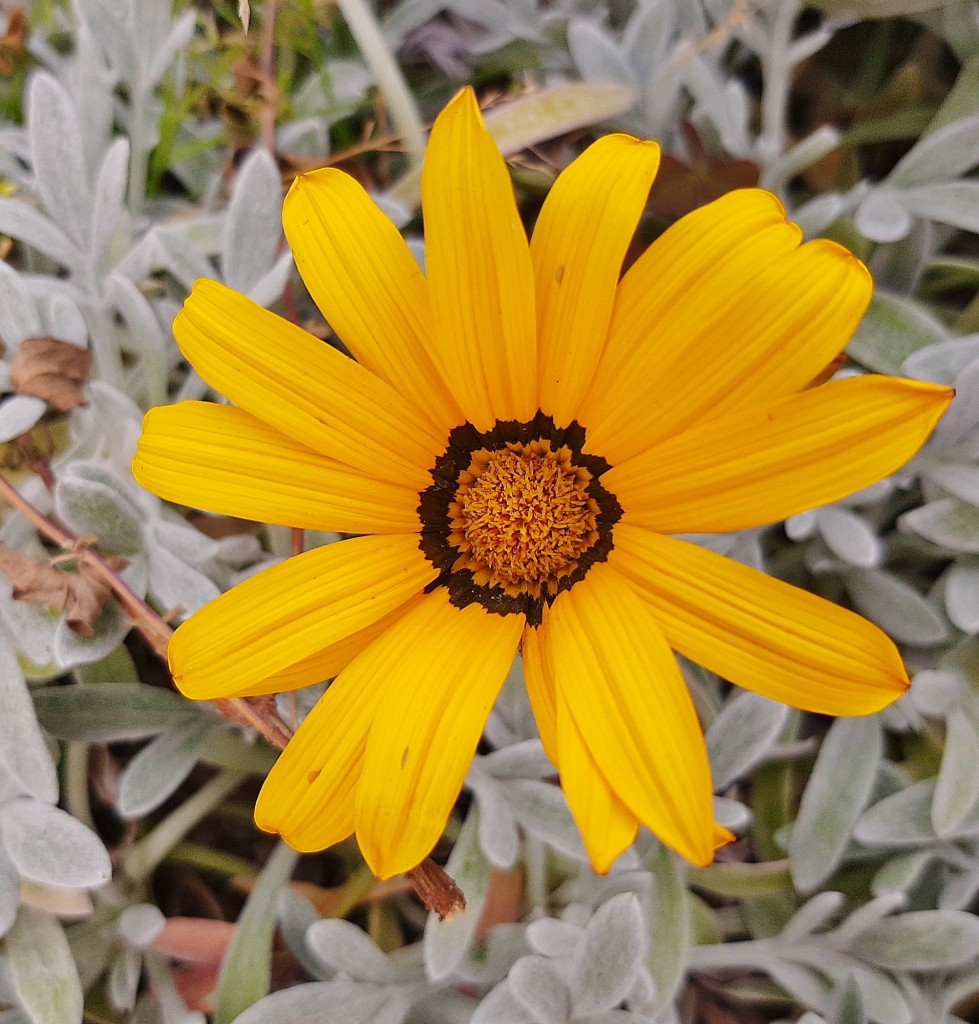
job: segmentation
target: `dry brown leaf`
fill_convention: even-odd
[[[88,377],[91,364],[91,351],[71,343],[48,337],[36,337],[22,342],[10,366],[10,381],[18,393],[42,398],[57,412],[65,412],[84,403],[82,388]]]
[[[0,544],[0,571],[13,583],[13,598],[66,614],[67,626],[79,635],[89,637],[94,635],[94,628],[111,590],[85,563],[79,563],[76,571],[66,571]],[[117,558],[114,567],[121,567],[126,561]]]
[[[24,7],[19,5],[9,9],[6,31],[0,37],[0,74],[8,74],[12,73],[16,65],[24,56],[27,31]]]

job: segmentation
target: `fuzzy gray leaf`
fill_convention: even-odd
[[[130,150],[128,139],[115,140],[105,155],[97,177],[94,196],[90,237],[90,258],[97,271],[103,272],[109,268],[122,253],[127,241],[123,230],[128,223],[128,213],[125,206],[128,177]]]
[[[190,773],[211,736],[220,726],[215,722],[206,718],[192,721],[165,732],[158,736],[138,753],[127,766],[121,778],[117,806],[118,813],[126,820],[136,820],[162,804],[179,786]]]
[[[979,740],[973,718],[954,708],[946,718],[945,744],[932,807],[932,822],[937,834],[943,837],[955,834],[979,803],[979,773],[975,770],[979,761]]]
[[[973,362],[979,359],[979,334],[949,339],[913,353],[905,362],[902,369],[904,375],[941,384],[951,385],[955,383],[959,375]]]
[[[648,1011],[654,1015],[663,1012],[672,1002],[684,978],[688,947],[691,940],[690,899],[686,887],[685,870],[678,857],[660,843],[653,855],[650,867],[653,883],[648,912],[650,940],[646,963],[655,987],[652,1005]]]
[[[614,39],[593,21],[582,18],[578,18],[571,21],[568,27],[568,49],[584,80],[599,83],[612,82],[631,87],[637,84],[625,54]]]
[[[31,698],[16,654],[8,638],[0,632],[0,762],[19,788],[20,793],[52,805],[57,801],[59,788],[56,769],[40,731]]]
[[[158,38],[153,41],[153,46],[148,67],[147,84],[151,86],[159,82],[168,70],[174,57],[192,38],[199,13],[193,9],[184,11],[172,26],[169,25],[171,8],[169,3],[162,5],[166,22],[164,29],[165,33],[169,29],[161,46]]]
[[[525,778],[537,778],[555,775],[555,769],[544,752],[539,740],[531,739],[512,744],[481,757],[480,762],[487,773],[498,779]]]
[[[390,1007],[397,1000],[401,1020],[408,1008],[397,990],[391,990],[388,986],[372,985],[346,981],[330,981],[306,984],[276,992],[260,1000],[234,1019],[234,1024],[358,1024],[391,1024]]]
[[[979,553],[979,508],[954,498],[943,498],[915,508],[899,517],[898,524],[901,529],[910,530],[938,545],[964,553]]]
[[[787,706],[752,693],[744,691],[728,700],[706,733],[707,750],[710,758],[714,788],[720,792],[760,762],[777,739],[790,712]]]
[[[933,843],[936,837],[931,820],[931,808],[935,787],[935,780],[926,780],[913,784],[887,797],[870,807],[859,819],[854,829],[853,835],[861,844],[872,847],[897,848],[908,848]]]
[[[948,910],[926,910],[911,912],[888,918],[864,932],[853,944],[853,951],[867,961],[889,970],[925,971],[950,969],[962,966],[979,955],[979,919],[970,913]]]
[[[11,982],[21,1005],[32,1024],[81,1024],[83,1017],[83,995],[77,969],[62,927],[53,916],[30,907],[23,907],[5,939]]]
[[[54,221],[80,249],[87,249],[91,223],[91,192],[75,107],[67,91],[56,79],[45,73],[39,73],[32,80],[27,91],[27,112],[33,169],[44,204]]]
[[[508,980],[504,980],[495,986],[482,1001],[473,1013],[470,1024],[520,1024],[538,1024],[537,1020],[515,998]]]
[[[392,963],[363,930],[350,922],[340,919],[326,919],[313,924],[307,933],[307,946],[322,962],[335,970],[343,972],[355,981],[374,982],[385,985],[397,980],[398,972]]]
[[[893,573],[869,569],[864,571],[846,573],[844,579],[858,609],[899,642],[925,646],[931,646],[947,638],[950,631],[941,616],[929,602],[910,585]]]
[[[969,170],[979,162],[979,117],[973,116],[946,125],[923,136],[895,166],[887,178],[891,184],[906,188],[955,178]]]
[[[61,520],[79,534],[97,536],[100,549],[115,553],[132,554],[142,549],[142,514],[124,491],[122,484],[107,467],[96,463],[74,462],[67,465],[59,475],[55,492],[56,507]]]
[[[260,305],[269,307],[279,300],[294,268],[293,254],[287,249],[258,280],[248,291],[248,297]]]
[[[882,741],[879,723],[871,717],[836,720],[826,735],[801,801],[798,817],[793,827],[789,847],[794,882],[800,892],[811,892],[833,872],[842,858],[854,826],[870,795],[882,750]]]
[[[479,842],[486,857],[493,865],[503,868],[512,867],[519,853],[520,843],[516,822],[506,802],[503,787],[475,765],[467,782],[477,799],[479,810]]]
[[[876,566],[880,562],[883,549],[880,541],[865,519],[848,509],[831,506],[819,510],[817,516],[818,528],[827,546],[840,559],[852,565],[868,568]]]
[[[926,460],[922,459],[922,476],[953,496],[973,505],[979,505],[979,467],[958,463]]]
[[[847,352],[855,360],[871,370],[886,373],[897,373],[906,359],[918,350],[945,340],[949,334],[940,321],[918,304],[904,298],[877,292],[865,316],[847,346]]]
[[[569,957],[573,954],[582,936],[583,929],[577,925],[556,918],[542,917],[529,923],[526,932],[527,942],[534,951],[550,958]]]
[[[20,878],[16,868],[0,841],[0,938],[4,935],[12,925],[17,915],[19,902],[20,886]]]
[[[506,786],[506,798],[517,821],[529,833],[554,846],[557,850],[579,859],[586,859],[579,832],[572,818],[563,794],[559,787],[535,780],[515,779]]]
[[[165,926],[166,918],[155,904],[144,903],[131,905],[125,909],[119,917],[117,925],[118,932],[123,941],[134,948],[141,949],[151,944],[159,935]]]
[[[874,896],[878,896],[894,893],[907,893],[920,879],[924,871],[933,860],[933,853],[929,849],[902,854],[892,857],[875,873],[871,885],[871,890]]]
[[[881,188],[872,192],[858,207],[855,216],[856,227],[864,237],[880,243],[891,243],[902,239],[910,233],[913,221],[910,215],[901,203],[899,194],[885,188]]]
[[[19,274],[6,262],[0,260],[0,339],[4,346],[4,353],[8,359],[17,346],[26,338],[39,336],[42,332],[41,323],[35,306]]]
[[[973,232],[979,232],[979,181],[968,180],[933,184],[902,193],[902,204],[912,214]]]
[[[0,402],[0,443],[5,443],[25,434],[36,425],[47,410],[47,406],[43,399],[30,395],[14,395]]]
[[[211,579],[176,556],[163,546],[153,543],[148,546],[151,587],[151,594],[164,608],[178,610],[184,615],[192,614],[218,597],[221,591]]]
[[[136,1000],[142,967],[142,956],[134,949],[123,949],[113,960],[108,973],[106,989],[110,1003],[116,1010],[133,1010]]]
[[[95,888],[104,884],[111,877],[111,865],[107,851],[96,834],[72,816],[59,808],[28,798],[8,802],[0,808],[0,827],[8,854],[22,877],[45,886]]]
[[[623,893],[613,897],[597,910],[587,925],[572,960],[570,975],[572,1002],[576,1015],[600,1013],[611,1009],[624,999],[635,982],[645,950],[644,919],[637,897],[631,893]]]
[[[256,149],[244,163],[235,181],[226,217],[222,241],[222,270],[225,281],[231,288],[246,293],[261,280],[275,262],[281,233],[282,186],[277,165],[266,149]]]
[[[99,661],[111,654],[120,644],[131,628],[131,623],[114,600],[108,600],[94,626],[94,636],[82,636],[68,626],[65,617],[59,617],[55,629],[52,651],[55,662],[61,667],[67,669],[83,664]]]
[[[20,200],[0,197],[0,232],[7,234],[43,254],[62,266],[75,270],[81,262],[80,252],[65,233],[46,216]]]
[[[950,619],[956,627],[969,634],[979,633],[979,566],[972,561],[953,564],[946,577],[945,584],[945,608]]]
[[[555,968],[548,960],[539,956],[523,957],[515,963],[509,974],[510,989],[517,1002],[540,1024],[566,1024],[570,1016],[570,997],[567,985]]]

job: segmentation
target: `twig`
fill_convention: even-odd
[[[436,913],[441,921],[449,917],[466,909],[465,896],[455,882],[445,871],[429,858],[405,874],[407,879],[423,904],[427,909]]]
[[[22,496],[16,490],[4,476],[0,473],[0,497],[30,520],[39,532],[50,541],[80,559],[105,583],[146,641],[161,659],[167,661],[167,648],[173,631],[151,607],[131,590],[115,569],[84,539],[51,521]],[[220,714],[238,723],[258,730],[270,743],[281,748],[285,746],[291,734],[275,713],[274,703],[261,704],[240,698],[213,702]]]
[[[273,156],[277,153],[276,124],[276,108],[277,90],[274,86],[274,60],[275,22],[277,10],[277,0],[265,0],[261,36],[260,67],[267,92],[266,96],[260,94],[261,102],[258,114],[258,119],[261,126],[264,145]]]
[[[50,520],[21,495],[0,473],[0,498],[25,516],[44,537],[87,564],[106,584],[150,646],[163,660],[167,661],[167,647],[173,631],[149,605],[134,593],[102,556],[85,540]],[[272,697],[221,699],[212,702],[218,713],[239,724],[255,729],[273,746],[283,749],[293,733],[279,717]],[[435,912],[442,919],[465,908],[465,898],[453,880],[433,861],[427,859],[406,874],[406,878],[426,908]]]

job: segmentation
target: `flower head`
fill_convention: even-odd
[[[829,714],[866,714],[887,705],[908,686],[901,658],[884,634],[856,614],[674,536],[756,527],[835,500],[891,473],[917,450],[950,400],[949,389],[873,375],[809,386],[841,350],[866,309],[872,288],[865,266],[834,242],[802,240],[775,197],[758,189],[733,192],[675,223],[622,275],[622,263],[658,165],[658,146],[618,134],[600,139],[557,178],[528,245],[504,162],[483,125],[471,90],[451,101],[433,127],[422,183],[428,274],[423,275],[400,235],[352,178],[331,168],[299,176],[284,203],[284,227],[305,284],[353,359],[212,280],[198,282],[173,328],[183,352],[207,382],[236,405],[189,402],[149,412],[133,471],[144,486],[173,501],[279,524],[360,535],[289,559],[234,588],[179,627],[169,649],[174,677],[182,692],[197,699],[273,693],[336,677],[271,771],[257,803],[257,823],[301,850],[322,849],[355,833],[369,866],[382,878],[412,868],[428,854],[444,829],[492,705],[518,647],[543,745],[555,765],[594,866],[604,872],[644,823],[686,859],[705,865],[730,834],[713,823],[709,766],[697,717],[672,652],[678,651],[730,681],[801,708]]]

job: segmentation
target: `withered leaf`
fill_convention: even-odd
[[[37,396],[47,402],[55,411],[64,412],[84,403],[82,387],[88,378],[91,362],[91,350],[50,337],[24,339],[10,365],[10,380],[18,394]]]
[[[77,569],[70,571],[31,557],[0,543],[0,571],[13,583],[13,598],[64,613],[68,627],[81,636],[90,637],[94,635],[94,627],[110,594],[110,588],[83,562],[77,562]]]

